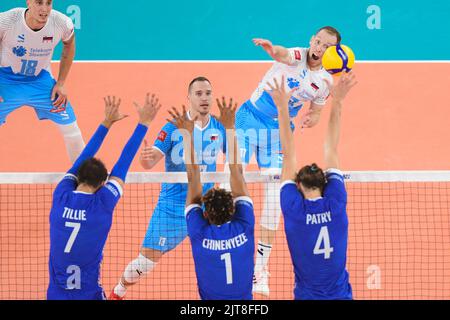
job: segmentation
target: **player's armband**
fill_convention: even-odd
[[[123,190],[121,186],[117,181],[113,180],[108,180],[108,181],[105,185],[106,188],[116,197],[122,196],[123,192]]]

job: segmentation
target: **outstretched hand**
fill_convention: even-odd
[[[186,107],[182,104],[182,111],[181,115],[180,112],[174,107],[172,107],[172,111],[168,111],[172,117],[171,121],[170,119],[166,119],[167,121],[172,123],[173,124],[180,130],[184,130],[191,134],[193,133],[194,129],[195,121],[197,120],[198,116],[195,117],[195,119],[191,120],[187,117]]]
[[[226,129],[231,129],[235,127],[235,116],[237,107],[237,103],[233,103],[233,98],[230,98],[228,105],[227,107],[227,105],[225,97],[222,97],[222,102],[218,99],[216,99],[217,104],[220,112],[220,117],[216,118],[225,128]]]
[[[256,46],[261,46],[268,54],[272,56],[273,54],[273,45],[270,40],[259,38],[255,38],[254,37],[253,42]]]
[[[353,87],[358,83],[356,80],[354,73],[350,71],[350,72],[346,73],[346,72],[341,75],[339,79],[337,84],[333,85],[326,79],[324,79],[329,89],[331,96],[336,100],[343,100],[352,87]]]
[[[104,97],[105,107],[105,118],[103,122],[103,125],[108,128],[109,128],[113,125],[112,124],[125,118],[129,116],[127,115],[121,114],[119,110],[121,100],[119,97],[116,102],[116,96],[106,96],[108,97]]]
[[[288,109],[288,104],[290,99],[292,95],[298,88],[296,87],[288,91],[286,91],[285,86],[285,76],[283,75],[281,79],[281,83],[279,84],[276,78],[272,79],[274,80],[274,84],[272,86],[272,84],[268,82],[267,84],[270,89],[271,90],[265,90],[272,98],[277,108],[279,113],[283,111],[287,111]]]
[[[159,103],[159,99],[153,93],[150,97],[150,93],[147,93],[145,102],[143,106],[140,106],[138,103],[134,102],[134,105],[138,113],[139,117],[139,122],[147,126],[151,123],[160,109],[161,108],[161,104]]]

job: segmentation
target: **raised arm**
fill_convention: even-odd
[[[276,61],[289,65],[292,63],[291,58],[290,58],[288,49],[282,46],[272,44],[271,41],[267,40],[268,39],[255,38],[253,41],[255,45],[260,46]]]
[[[294,137],[290,125],[290,120],[288,107],[288,103],[293,93],[297,88],[287,91],[285,89],[285,78],[283,74],[281,80],[281,84],[279,84],[277,79],[274,79],[274,84],[267,83],[271,90],[267,91],[271,96],[277,108],[278,112],[279,129],[280,133],[280,139],[282,147],[283,158],[282,177],[282,182],[288,180],[293,180],[295,177],[297,163]]]
[[[220,116],[218,119],[222,124],[226,130],[226,135],[228,160],[230,171],[230,184],[232,193],[234,198],[242,196],[249,196],[249,194],[243,174],[243,169],[241,161],[235,128],[235,115],[237,107],[236,102],[233,107],[233,99],[230,100],[227,106],[224,96],[221,103],[218,99],[216,100],[220,111]]]
[[[87,144],[73,165],[68,171],[69,174],[77,175],[78,170],[82,163],[86,160],[95,156],[100,147],[104,140],[110,128],[114,123],[123,119],[128,116],[120,113],[119,108],[121,101],[114,96],[112,98],[109,96],[104,98],[105,106],[105,118]]]
[[[112,170],[109,179],[117,181],[122,187],[125,182],[126,176],[130,166],[144,138],[150,124],[153,120],[161,107],[158,98],[153,94],[150,98],[150,94],[147,93],[146,99],[144,105],[141,106],[135,102],[134,104],[139,116],[139,121],[135,130],[125,146],[118,160]]]
[[[192,204],[201,204],[202,190],[202,186],[200,178],[200,170],[196,160],[193,135],[195,121],[198,119],[188,120],[187,113],[184,104],[182,107],[182,114],[174,107],[169,112],[173,119],[168,121],[173,123],[178,129],[182,135],[183,139],[183,147],[185,163],[188,180],[188,191],[186,201],[186,207]]]
[[[357,84],[354,74],[351,72],[349,73],[344,73],[340,78],[337,84],[333,87],[329,84],[332,97],[333,97],[329,120],[324,147],[324,154],[325,168],[327,169],[334,168],[339,169],[339,163],[338,152],[337,150],[340,136],[341,118],[342,103],[345,97],[351,88]]]

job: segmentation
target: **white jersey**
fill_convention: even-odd
[[[0,13],[0,66],[2,70],[26,77],[38,76],[42,70],[47,70],[50,74],[50,65],[54,49],[61,40],[66,41],[70,39],[74,32],[74,27],[71,19],[58,11],[52,10],[48,18],[46,25],[39,31],[34,31],[26,24],[25,17],[26,8],[17,8]]]
[[[305,102],[311,101],[318,105],[325,105],[327,99],[329,95],[329,89],[324,79],[328,79],[331,85],[333,82],[333,78],[326,70],[322,68],[316,71],[312,71],[308,68],[307,61],[307,56],[308,48],[289,48],[290,65],[287,65],[276,61],[268,72],[267,72],[255,91],[253,93],[250,100],[257,109],[264,114],[272,118],[277,118],[278,114],[275,104],[269,94],[263,90],[268,89],[267,83],[273,84],[273,78],[280,80],[284,74],[287,87],[291,89],[298,87],[289,101],[289,112],[291,118],[295,117]]]

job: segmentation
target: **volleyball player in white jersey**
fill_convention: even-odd
[[[72,106],[68,103],[65,83],[73,61],[75,52],[75,44],[74,27],[70,18],[59,12],[52,9],[53,0],[26,0],[27,8],[16,8],[0,13],[0,126],[5,122],[8,115],[15,110],[25,105],[33,107],[39,119],[48,119],[57,124],[62,134],[70,159],[73,163],[85,146]],[[57,82],[52,76],[50,66],[51,61],[55,47],[61,40],[63,45]]]
[[[263,170],[271,169],[277,171],[282,167],[283,156],[281,150],[277,109],[270,95],[263,89],[267,89],[266,84],[274,78],[280,78],[284,76],[286,86],[291,89],[297,88],[289,101],[289,112],[291,119],[291,127],[294,131],[294,120],[305,103],[309,103],[309,108],[300,121],[301,127],[308,128],[317,124],[323,107],[329,95],[329,91],[325,79],[332,83],[332,77],[322,66],[322,56],[327,48],[340,42],[341,37],[338,31],[332,27],[327,26],[320,29],[311,38],[309,48],[286,48],[278,45],[274,45],[267,39],[253,39],[255,45],[261,46],[275,61],[271,69],[267,72],[250,99],[241,106],[236,115],[236,124],[243,161],[248,164],[254,152],[259,168]],[[267,267],[272,245],[279,222],[281,211],[279,201],[279,184],[272,183],[265,186],[265,201],[261,217],[260,239],[258,243],[256,258],[253,292],[269,296],[268,278],[269,274]]]

